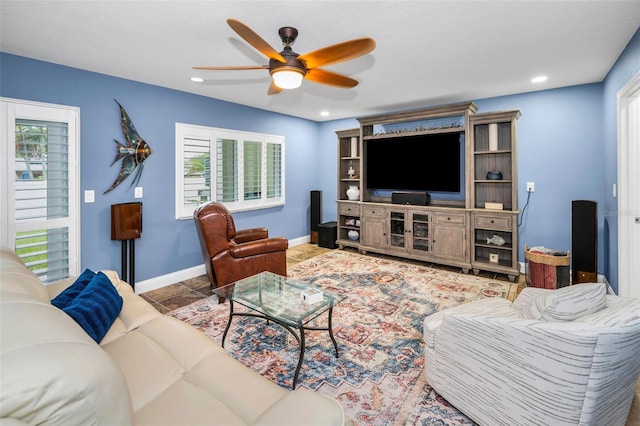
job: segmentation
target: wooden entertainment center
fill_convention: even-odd
[[[519,275],[518,248],[518,205],[517,190],[516,123],[521,111],[516,110],[482,113],[476,113],[478,107],[472,102],[358,118],[360,128],[338,131],[338,215],[337,243],[339,248],[354,247],[363,253],[373,252],[459,267],[467,274],[471,269],[476,275],[482,270],[505,274],[514,282]],[[464,141],[463,165],[464,181],[458,198],[438,199],[438,193],[431,193],[432,200],[426,205],[393,204],[391,194],[379,195],[378,188],[368,188],[367,142],[377,140],[389,140],[411,136],[428,136],[458,132]],[[425,155],[424,167],[438,167],[437,159],[428,159],[429,146],[419,153],[407,152],[406,156]]]

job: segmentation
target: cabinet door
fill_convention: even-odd
[[[386,210],[384,207],[376,205],[363,205],[361,211],[361,240],[362,244],[371,247],[387,247],[386,219]]]
[[[469,220],[469,215],[461,212],[448,212],[440,211],[433,213],[432,217],[433,221],[432,228],[432,253],[437,256],[461,261],[468,262],[469,258],[468,252],[467,227]]]
[[[407,214],[405,211],[401,211],[391,210],[389,213],[389,246],[391,247],[404,249],[406,248]]]
[[[464,227],[440,226],[434,226],[433,231],[433,244],[432,248],[433,254],[441,257],[445,257],[463,261],[465,260],[467,247],[466,231]]]
[[[410,249],[414,251],[425,252],[429,252],[431,248],[430,239],[430,226],[429,224],[430,212],[413,212],[411,215],[411,245]]]
[[[373,247],[387,247],[386,220],[382,218],[365,216],[362,218],[361,231],[361,241],[363,245]]]

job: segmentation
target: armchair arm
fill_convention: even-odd
[[[238,230],[234,239],[235,242],[240,244],[251,241],[268,238],[268,228],[249,228],[251,229]]]
[[[534,424],[576,424],[580,422],[587,392],[591,384],[594,365],[594,354],[598,340],[597,327],[571,322],[552,322],[528,320],[510,317],[493,317],[481,314],[465,313],[445,313],[436,335],[433,349],[428,350],[427,355],[432,357],[427,375],[429,382],[438,393],[463,412],[471,414],[473,419],[479,423],[519,425]]]
[[[288,239],[281,237],[274,237],[276,238],[271,238],[245,242],[241,244],[234,244],[232,241],[229,247],[229,254],[235,258],[243,258],[258,255],[276,252],[286,251],[288,247]]]
[[[513,307],[520,311],[524,308],[532,304],[534,299],[538,297],[554,291],[553,289],[548,289],[532,287],[525,287],[516,298],[513,303]]]

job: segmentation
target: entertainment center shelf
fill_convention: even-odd
[[[374,252],[459,267],[466,273],[471,270],[476,274],[483,270],[506,274],[513,282],[519,276],[518,247],[517,170],[516,147],[516,122],[520,114],[519,110],[479,113],[473,102],[359,118],[360,128],[338,131],[338,218],[337,243],[340,248],[353,247],[363,253]],[[425,191],[429,186],[438,185],[445,188],[456,184],[458,189],[443,192],[458,192],[462,196],[438,198],[439,193],[431,189],[431,201],[421,205],[393,204],[391,196],[380,195],[381,190],[391,187],[399,191]],[[389,160],[413,165],[411,171],[396,167],[396,180],[388,176],[391,164],[386,164],[385,152]],[[456,161],[462,166],[444,167]],[[380,155],[380,146],[387,150]],[[424,182],[424,190],[419,189]]]
[[[430,134],[453,133],[458,133],[465,130],[463,127],[441,127],[443,128],[438,128],[422,130],[410,131],[397,132],[383,133],[379,133],[371,135],[364,135],[362,140],[368,140],[383,139],[391,137],[417,136]]]

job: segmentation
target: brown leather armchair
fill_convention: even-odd
[[[205,266],[212,288],[220,287],[261,272],[268,271],[285,276],[287,275],[286,262],[286,251],[288,247],[288,239],[281,237],[269,238],[267,228],[254,228],[236,231],[232,215],[222,203],[210,202],[201,205],[194,211],[194,220],[202,250]]]

